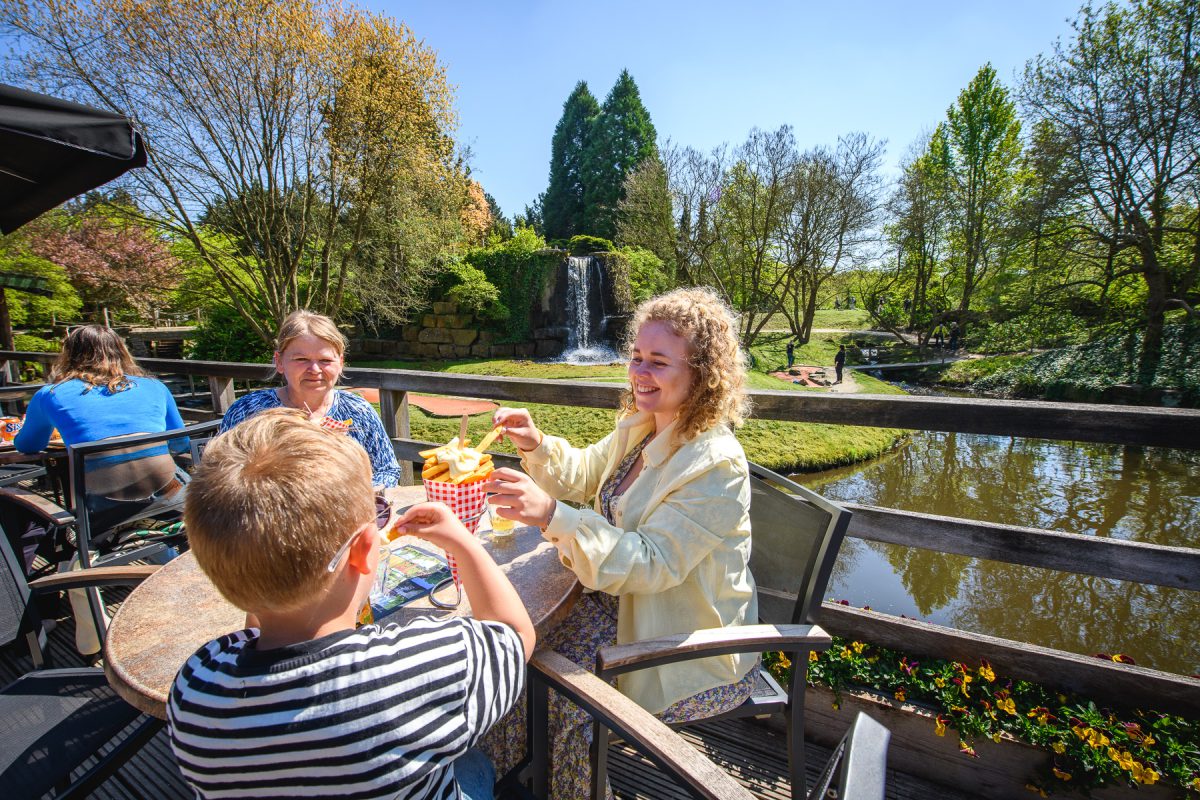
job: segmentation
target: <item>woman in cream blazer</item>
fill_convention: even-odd
[[[581,449],[539,431],[526,409],[499,409],[493,418],[520,451],[525,474],[511,469],[497,470],[490,480],[491,502],[499,515],[543,528],[545,538],[557,548],[561,560],[588,590],[568,619],[544,643],[590,670],[599,647],[701,629],[758,622],[755,587],[750,571],[749,475],[744,452],[731,431],[747,414],[743,355],[738,345],[736,318],[710,289],[681,289],[646,302],[634,313],[628,388],[615,431],[599,442]],[[628,673],[618,679],[619,690],[668,722],[710,716],[741,704],[751,694],[753,655],[728,655]],[[587,759],[590,719],[568,701],[552,701],[552,798],[586,798],[590,778]]]

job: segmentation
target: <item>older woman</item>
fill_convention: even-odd
[[[284,386],[256,391],[239,398],[226,412],[221,427],[222,432],[265,409],[283,406],[305,411],[313,420],[319,421],[327,417],[340,421],[350,420],[348,435],[364,447],[371,461],[373,481],[376,486],[389,487],[398,485],[400,468],[389,438],[370,404],[358,395],[335,388],[344,366],[345,338],[330,318],[304,310],[296,310],[284,320],[277,335],[273,359],[276,371],[283,377]]]
[[[557,548],[561,560],[589,590],[567,621],[550,636],[547,645],[591,669],[597,649],[605,645],[757,621],[755,586],[747,565],[750,553],[750,486],[745,455],[730,429],[745,417],[744,366],[734,314],[708,289],[681,289],[643,303],[633,317],[628,389],[614,433],[581,450],[539,431],[526,409],[499,409],[493,417],[520,451],[527,475],[508,469],[497,470],[490,481],[491,501],[500,515],[543,528],[545,538]],[[621,691],[668,722],[710,716],[740,705],[752,693],[754,656],[728,655],[634,672],[618,678]],[[573,705],[557,699],[551,711],[553,798],[587,797],[589,718]],[[578,509],[559,501],[593,501],[591,508]]]

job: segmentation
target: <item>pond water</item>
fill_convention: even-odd
[[[1176,546],[1200,547],[1200,452],[1076,443],[958,433],[916,432],[905,446],[867,465],[793,477],[831,499],[949,516]],[[826,596],[885,612],[1078,653],[1125,653],[1140,665],[1183,674],[1200,674],[1200,593],[1001,563],[873,542],[846,537]]]

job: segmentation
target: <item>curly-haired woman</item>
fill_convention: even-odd
[[[506,468],[494,472],[488,488],[497,494],[489,500],[501,516],[544,527],[544,536],[558,549],[561,560],[588,590],[565,623],[552,633],[545,644],[590,669],[599,647],[703,629],[757,622],[755,584],[747,566],[750,554],[750,484],[744,451],[731,432],[746,416],[745,369],[733,313],[710,289],[680,289],[643,303],[633,315],[628,384],[615,432],[585,449],[574,448],[561,438],[543,435],[525,409],[499,409],[493,417],[521,453],[527,475]],[[667,722],[711,716],[740,705],[751,694],[753,655],[728,655],[637,671],[619,677],[619,690]],[[586,797],[590,779],[587,755],[591,719],[568,701],[552,700],[552,798]],[[559,501],[589,502],[593,508],[577,509]]]

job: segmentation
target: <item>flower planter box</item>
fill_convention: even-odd
[[[935,714],[908,702],[903,703],[866,692],[842,691],[840,709],[833,708],[834,695],[828,688],[809,686],[805,696],[806,740],[829,747],[836,745],[858,712],[862,711],[888,727],[892,735],[888,759],[891,768],[983,798],[1027,800],[1034,796],[1025,785],[1047,772],[1051,755],[1046,749],[1005,737],[999,744],[985,737],[971,742],[979,758],[974,758],[959,752],[957,732],[951,727],[942,738],[935,734]],[[1103,800],[1165,800],[1182,796],[1183,789],[1162,784],[1139,788],[1115,786],[1091,790],[1091,797]],[[777,715],[770,718],[769,725],[783,727],[783,718]],[[1067,783],[1056,794],[1070,795]]]

